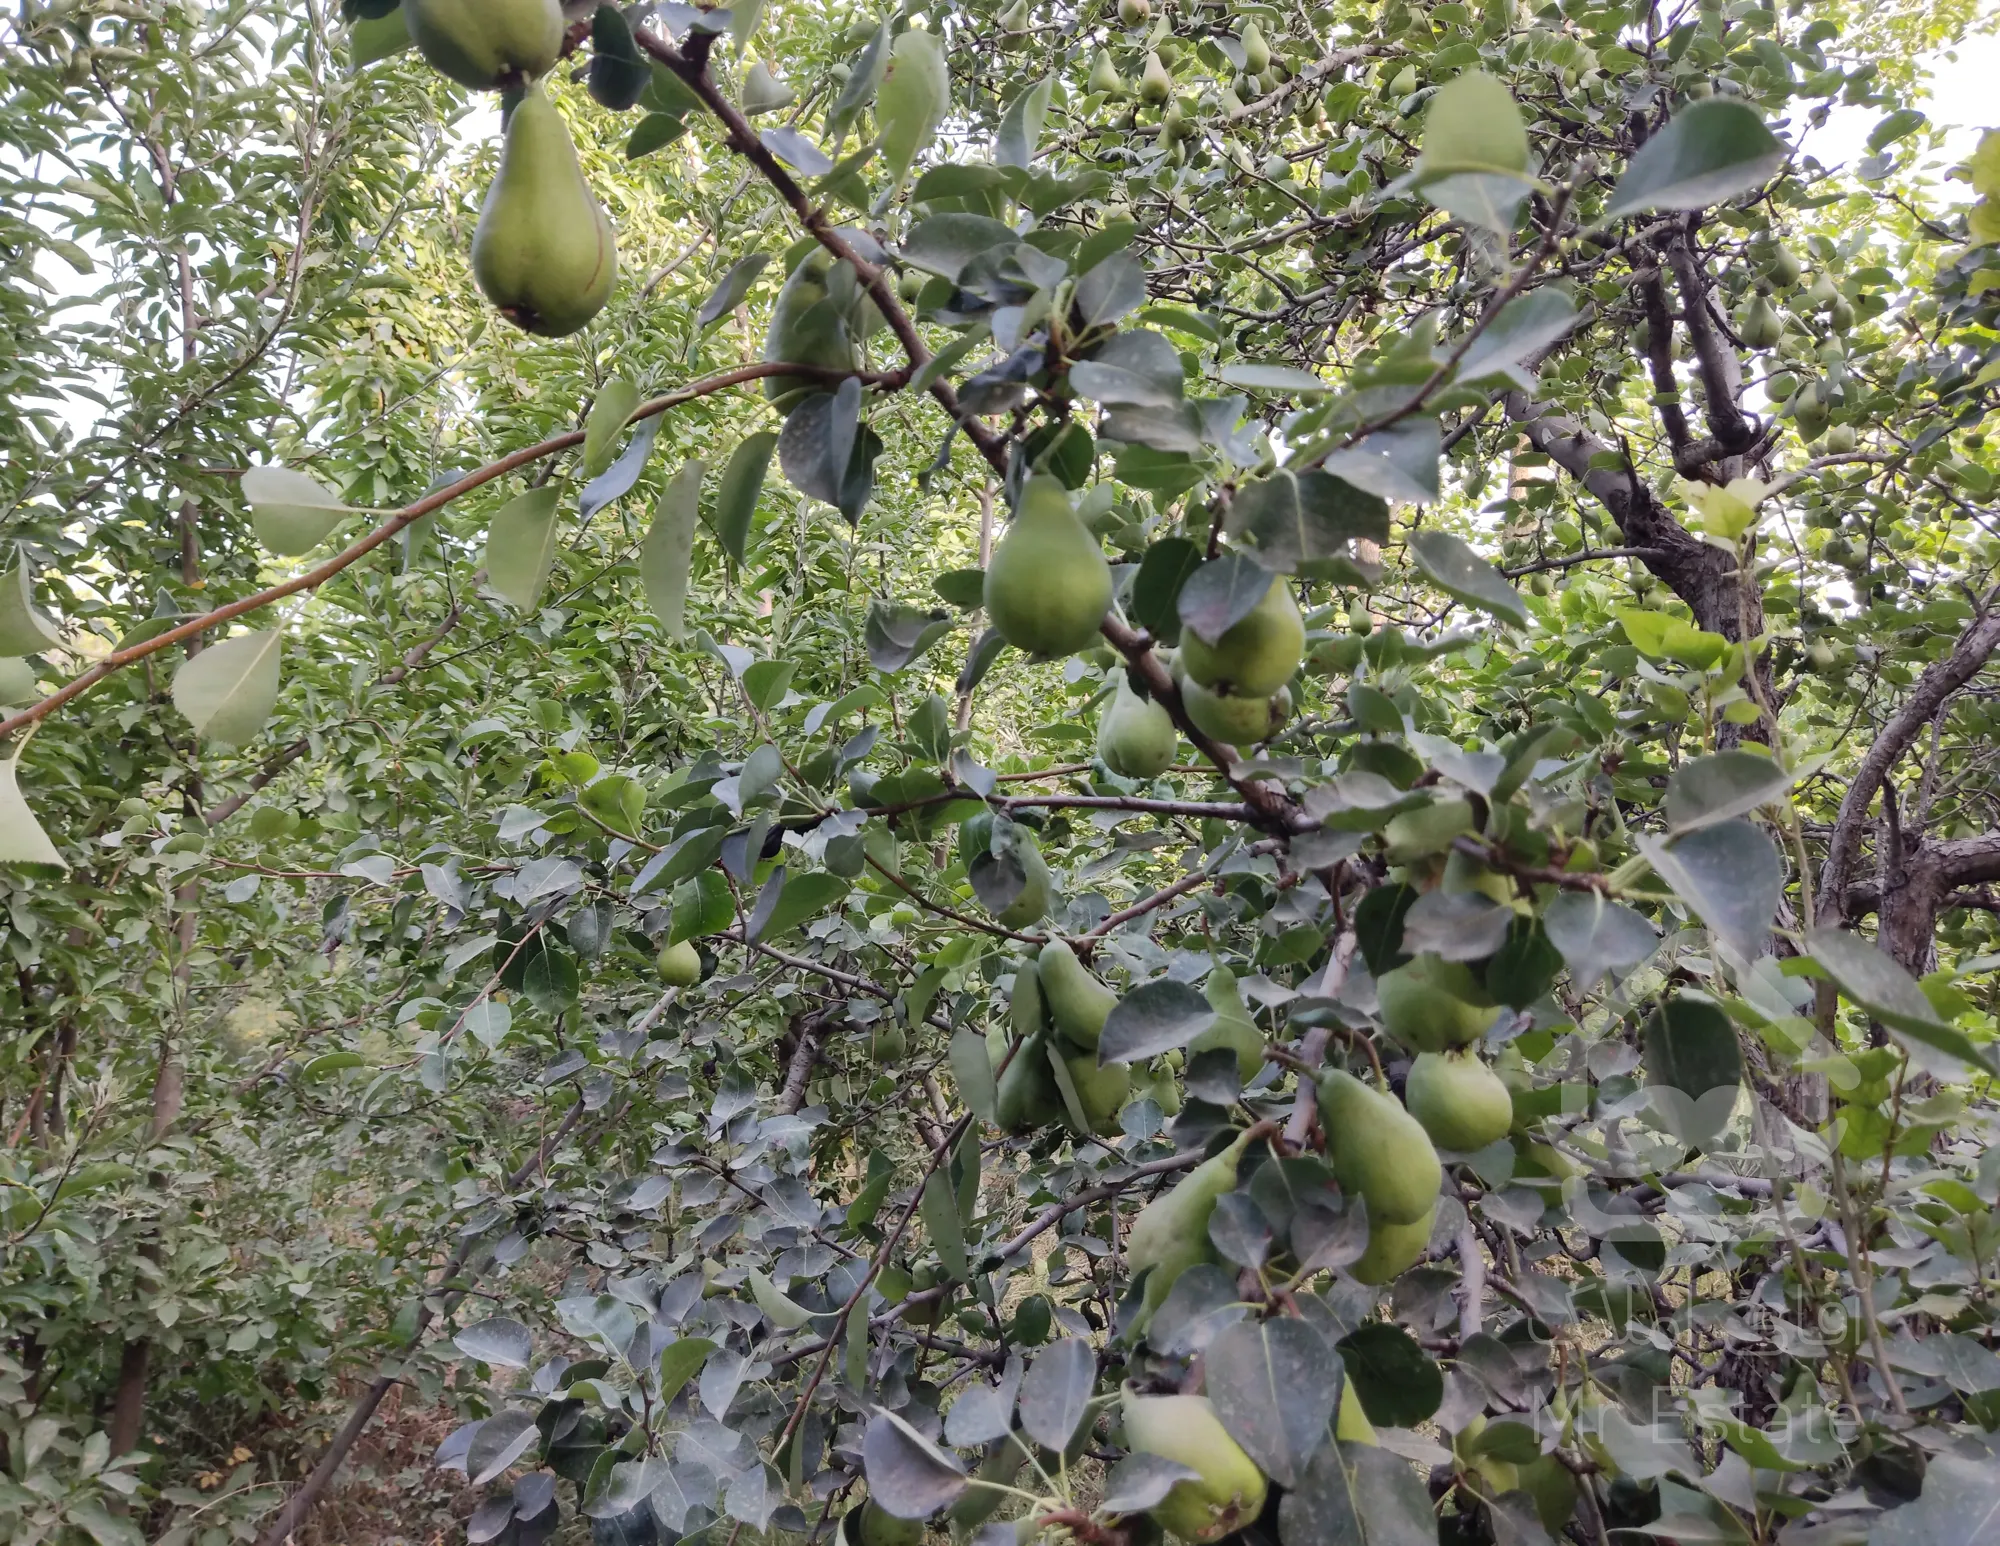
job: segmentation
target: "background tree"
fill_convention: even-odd
[[[2000,151],[1934,181],[1915,61],[1971,24],[1970,5],[1047,6],[862,12],[366,0],[355,8],[33,7],[12,21],[5,85],[6,540],[0,583],[0,872],[11,980],[0,981],[0,1522],[9,1540],[279,1541],[304,1534],[387,1401],[450,1410],[475,1541],[908,1538],[1257,1541],[1972,1538],[1996,1506],[1993,1121],[1997,476],[1988,460]],[[1815,135],[1832,111],[1871,117],[1866,159],[1823,166]]]

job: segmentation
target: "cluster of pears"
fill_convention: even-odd
[[[530,333],[556,338],[579,331],[606,303],[617,281],[616,234],[583,173],[567,127],[538,84],[561,57],[565,27],[559,0],[401,0],[407,28],[422,57],[438,72],[473,90],[502,90],[510,96],[500,168],[485,198],[472,245],[472,270],[480,289],[507,319]]]
[[[1016,962],[1007,1032],[996,1026],[989,1034],[989,1049],[997,1068],[1012,1038],[1022,1043],[998,1078],[997,1123],[1009,1133],[1026,1133],[1063,1123],[1081,1136],[1112,1136],[1120,1132],[1119,1114],[1134,1094],[1130,1071],[1122,1064],[1100,1065],[1097,1050],[1104,1024],[1118,996],[1087,970],[1066,942],[1052,939],[1035,955]],[[1160,1091],[1150,1084],[1145,1090],[1159,1099]],[[1164,1082],[1171,1089],[1178,1093],[1169,1073]]]
[[[1299,667],[1305,651],[1305,624],[1288,586],[1275,576],[1254,609],[1211,641],[1186,627],[1172,664],[1189,720],[1204,734],[1221,743],[1240,748],[1260,744],[1274,733],[1291,713],[1290,679]]]

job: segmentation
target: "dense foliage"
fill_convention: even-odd
[[[1942,178],[1915,62],[1971,25],[1971,4],[1638,0],[836,7],[361,0],[75,3],[21,8],[1,53],[0,419],[0,1538],[113,1546],[303,1539],[387,1401],[448,1413],[437,1461],[478,1493],[470,1541],[1030,1540],[1330,1543],[1979,1541],[2000,1509],[2000,1159],[1992,1158],[2000,898],[2000,468],[1982,431],[2000,375],[2000,138]],[[1871,125],[1863,160],[1828,167],[1815,149],[1830,114]]]

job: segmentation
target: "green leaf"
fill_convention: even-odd
[[[1720,660],[1729,647],[1727,638],[1697,628],[1687,621],[1663,612],[1621,607],[1614,609],[1613,614],[1634,646],[1650,660],[1673,660],[1697,670],[1706,670]]]
[[[640,578],[649,605],[671,639],[685,638],[685,609],[694,534],[698,516],[700,488],[704,474],[703,464],[699,460],[689,462],[676,472],[663,490],[653,524],[642,545],[639,561]]]
[[[1469,172],[1526,173],[1530,165],[1530,149],[1526,125],[1518,105],[1499,80],[1474,69],[1441,86],[1427,107],[1418,168],[1420,175],[1431,176]]]
[[[745,560],[750,527],[778,436],[776,432],[760,431],[739,442],[722,474],[713,512],[713,529],[725,553],[740,566]]]
[[[672,919],[667,942],[677,943],[718,933],[730,927],[735,918],[734,902],[724,875],[714,870],[706,870],[681,882],[673,893]]]
[[[1440,497],[1439,469],[1441,437],[1436,420],[1423,416],[1371,434],[1356,445],[1330,454],[1322,460],[1322,468],[1355,486],[1392,503],[1431,503]]]
[[[1755,811],[1782,798],[1798,775],[1785,770],[1768,756],[1733,749],[1685,763],[1670,776],[1663,807],[1670,828],[1677,833],[1688,832]]]
[[[1240,363],[1222,367],[1216,377],[1224,385],[1291,396],[1324,394],[1337,390],[1334,385],[1311,372],[1293,366],[1265,363]]]
[[[60,642],[61,636],[54,624],[37,610],[33,604],[32,585],[25,556],[17,550],[13,564],[0,578],[0,656],[24,656],[36,654]]]
[[[1375,1424],[1397,1427],[1415,1427],[1435,1414],[1443,1399],[1442,1372],[1403,1328],[1384,1322],[1369,1322],[1340,1340],[1337,1349],[1367,1417]]]
[[[1167,537],[1149,547],[1131,586],[1131,615],[1157,639],[1169,646],[1179,643],[1181,624],[1178,606],[1180,596],[1188,580],[1204,563],[1201,547],[1184,537]]]
[[[554,562],[560,485],[551,483],[522,493],[503,506],[492,518],[483,560],[488,588],[522,612],[536,608]]]
[[[1459,538],[1428,527],[1413,533],[1409,540],[1410,551],[1420,570],[1439,588],[1461,602],[1525,628],[1528,622],[1527,606],[1503,577]]]
[[[1214,1025],[1215,1011],[1200,991],[1182,982],[1161,978],[1134,987],[1114,1005],[1103,1025],[1098,1050],[1100,1064],[1139,1062],[1186,1045]]]
[[[171,687],[174,704],[200,734],[222,745],[239,746],[256,737],[273,709],[279,692],[282,632],[272,630],[238,635],[215,643],[188,659],[176,673]]]
[[[1662,1004],[1648,1020],[1645,1033],[1645,1057],[1653,1083],[1667,1085],[1696,1100],[1717,1088],[1734,1088],[1742,1078],[1742,1058],[1733,1023],[1717,1005],[1701,1000],[1678,995]]]
[[[1781,896],[1785,868],[1769,835],[1745,820],[1733,819],[1694,831],[1668,845],[1643,833],[1636,836],[1635,845],[1664,881],[1699,915],[1723,944],[1747,961],[1761,954]]]
[[[1550,903],[1542,918],[1546,936],[1562,955],[1578,992],[1589,992],[1607,972],[1621,976],[1650,957],[1657,944],[1657,934],[1649,922],[1633,910],[1593,892],[1565,892]]]
[[[27,704],[35,699],[38,671],[27,659],[18,657],[0,658],[0,706]]]
[[[983,1121],[994,1122],[997,1110],[997,1089],[992,1060],[983,1035],[970,1024],[961,1024],[953,1031],[948,1050],[949,1062],[960,1097],[966,1107]]]
[[[848,881],[824,871],[811,871],[802,874],[786,876],[781,892],[755,932],[754,938],[764,940],[776,939],[843,901],[852,889]]]
[[[582,462],[585,478],[595,478],[609,468],[615,458],[619,437],[642,400],[639,387],[629,379],[621,377],[604,383],[586,419]]]
[[[1734,98],[1715,96],[1690,103],[1635,153],[1604,211],[1605,220],[1654,211],[1679,211],[1705,208],[1760,185],[1782,165],[1788,152],[1750,105]]]
[[[65,870],[69,867],[32,812],[18,786],[19,751],[12,757],[0,762],[0,864],[42,866]]]
[[[941,40],[932,33],[911,29],[897,37],[889,53],[887,70],[877,91],[875,111],[881,151],[891,181],[880,202],[885,205],[901,187],[916,156],[930,144],[950,105],[950,78]]]
[[[1991,1050],[1976,1046],[1964,1033],[1943,1022],[1920,986],[1896,960],[1860,936],[1836,927],[1820,927],[1805,936],[1808,952],[1830,975],[1843,995],[1905,1040],[1942,1053],[1962,1064],[2000,1078],[2000,1067]]]
[[[1269,477],[1237,489],[1225,521],[1228,533],[1254,549],[1264,567],[1292,574],[1311,562],[1345,555],[1356,537],[1381,542],[1389,536],[1389,512],[1386,502],[1320,470],[1298,474],[1282,468]]]
[[[723,319],[743,301],[755,280],[769,263],[769,253],[755,252],[733,263],[697,310],[697,327],[706,328]]]
[[[1296,1487],[1313,1455],[1322,1447],[1344,1386],[1343,1359],[1314,1326],[1299,1318],[1279,1317],[1264,1322],[1242,1321],[1221,1331],[1204,1354],[1207,1394],[1221,1423],[1263,1472],[1282,1486]]]
[[[701,1368],[717,1345],[706,1337],[679,1338],[662,1349],[659,1360],[659,1388],[656,1398],[663,1406],[671,1402]]]
[[[925,1181],[919,1203],[919,1215],[942,1265],[953,1282],[964,1282],[970,1275],[962,1222],[951,1186],[942,1170],[933,1170]]]
[[[1186,581],[1179,591],[1177,605],[1180,624],[1211,644],[1254,610],[1274,583],[1283,583],[1251,555],[1231,552],[1203,563]]]
[[[915,660],[953,628],[954,621],[949,613],[879,600],[870,603],[864,626],[864,643],[871,663],[877,670],[891,674],[898,672]]]
[[[998,166],[1032,170],[1054,86],[1054,78],[1045,78],[1015,96],[1006,110],[994,144],[994,162]]]
[[[933,591],[951,606],[964,610],[976,608],[983,604],[984,569],[969,568],[949,571],[935,576],[932,581]]]
[[[306,553],[318,545],[353,512],[343,501],[309,475],[279,465],[247,469],[241,480],[242,494],[252,509],[253,527],[259,542],[272,553],[286,556]]]

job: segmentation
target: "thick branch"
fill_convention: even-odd
[[[1685,235],[1675,232],[1664,244],[1664,255],[1674,272],[1682,302],[1683,314],[1705,390],[1705,415],[1709,428],[1724,453],[1733,456],[1747,453],[1757,439],[1757,432],[1741,409],[1742,371],[1734,348],[1717,327],[1711,308],[1710,286]]]
[[[2000,609],[1989,595],[1986,609],[1966,627],[1950,654],[1928,666],[1851,773],[1833,829],[1821,881],[1821,893],[1844,912],[1868,812],[1885,778],[1930,722],[1943,703],[1976,675],[2000,646]],[[1953,883],[1970,883],[1970,877]]]

